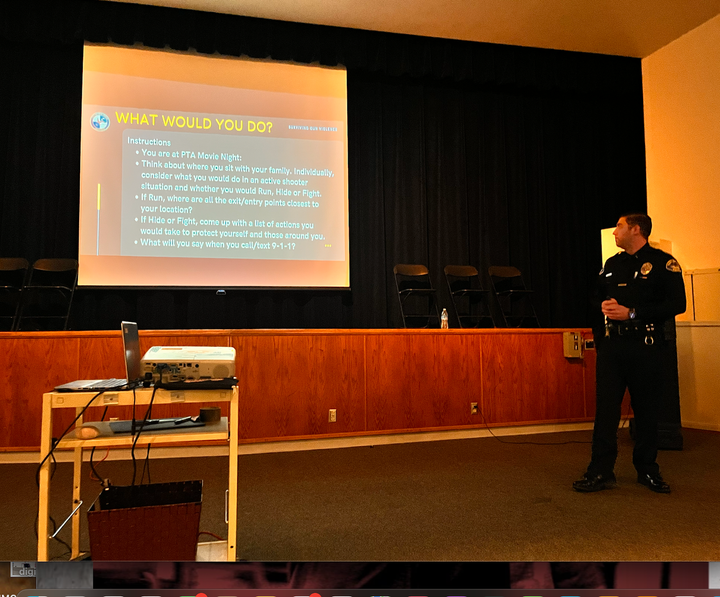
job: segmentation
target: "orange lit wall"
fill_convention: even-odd
[[[642,60],[644,96],[648,199],[648,211],[654,222],[653,237],[672,240],[674,254],[685,270],[720,267],[720,15]]]
[[[648,201],[648,211],[654,222],[653,237],[671,239],[673,253],[685,270],[720,268],[720,16],[719,15],[642,60],[645,113]],[[720,405],[717,400],[717,347],[720,342],[720,321],[693,321],[689,313],[678,318],[678,356],[682,426],[720,431]],[[696,286],[695,299],[719,301],[717,293],[705,297]]]

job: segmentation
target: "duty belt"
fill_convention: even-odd
[[[630,338],[644,338],[645,344],[650,345],[654,344],[656,338],[659,338],[659,330],[656,330],[654,323],[644,323],[636,321],[619,322],[607,321],[605,328],[605,337],[616,336],[622,336]]]

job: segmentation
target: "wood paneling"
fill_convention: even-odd
[[[158,345],[235,346],[237,353],[236,369],[240,393],[240,439],[248,441],[394,431],[453,428],[549,421],[590,420],[594,413],[594,351],[587,351],[585,360],[567,360],[562,355],[562,330],[194,330],[188,331],[141,331],[141,352]],[[42,393],[72,379],[125,377],[120,331],[100,332],[0,333],[0,349],[7,359],[0,373],[0,450],[39,446]],[[164,417],[196,414],[197,406],[179,404],[153,408],[153,417]],[[52,433],[58,435],[73,420],[73,412],[59,408]],[[131,418],[130,407],[109,407],[108,417]],[[85,420],[99,420],[102,408],[90,408]],[[470,402],[479,402],[481,414],[470,415]],[[337,423],[328,423],[328,411],[337,409]]]
[[[41,337],[33,341],[29,341],[19,338],[13,338],[11,334],[4,334],[0,341],[0,352],[3,356],[3,365],[0,369],[0,426],[2,430],[1,439],[3,446],[31,447],[39,446],[42,396],[48,389],[66,381],[68,376],[77,377],[80,339],[58,336],[52,337]],[[62,430],[67,427],[74,417],[73,413],[67,412],[56,419],[52,434],[57,437]]]
[[[364,405],[365,387],[363,371],[363,336],[318,334],[310,336],[286,333],[274,335],[245,335],[232,338],[237,354],[236,374],[239,380],[240,396],[240,438],[269,438],[363,431],[365,424]],[[328,413],[331,408],[337,409],[337,423],[328,423]]]
[[[367,336],[368,430],[395,430],[467,425],[474,423],[470,415],[470,402],[479,402],[481,387],[480,353],[481,337],[476,335],[452,334],[433,334],[399,335],[387,334]]]
[[[585,417],[585,400],[583,359],[568,359],[563,356],[562,334],[549,332],[545,333],[514,335],[494,335],[483,338],[483,406],[488,422],[499,423],[576,420]]]

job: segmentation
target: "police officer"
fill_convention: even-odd
[[[644,214],[627,214],[619,218],[614,234],[616,245],[624,251],[608,259],[600,273],[594,301],[606,320],[603,328],[594,329],[597,352],[596,375],[596,411],[593,436],[591,461],[584,476],[572,485],[577,492],[592,492],[615,487],[614,467],[617,455],[617,435],[621,414],[621,404],[626,388],[630,391],[632,408],[634,412],[636,441],[633,453],[633,463],[636,469],[638,482],[659,493],[670,493],[670,487],[661,477],[657,463],[658,419],[668,353],[674,346],[674,317],[685,311],[686,301],[682,271],[678,263],[671,255],[648,245],[652,224],[650,217]]]

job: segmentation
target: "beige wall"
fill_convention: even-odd
[[[717,347],[720,342],[720,323],[697,323],[683,322],[678,325],[678,360],[681,418],[683,427],[720,431],[720,400],[718,400],[718,389],[720,382],[720,374],[718,370],[718,357]]]
[[[654,222],[653,237],[672,240],[674,254],[685,270],[720,268],[720,15],[642,60],[645,114],[648,198],[648,211]],[[679,325],[678,336],[681,412],[684,426],[720,430],[720,401],[717,396],[720,385],[720,357],[717,348],[720,337],[720,324],[689,322]],[[720,296],[705,299],[720,301]]]

